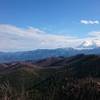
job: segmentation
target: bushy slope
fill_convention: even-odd
[[[67,58],[59,57],[45,59],[35,62],[37,63],[30,62],[32,61],[24,62],[18,62],[1,64],[0,67],[1,68],[0,73],[0,100],[100,100],[100,58],[99,56],[91,55],[86,55],[88,56],[82,55],[78,55],[76,56],[71,57]]]

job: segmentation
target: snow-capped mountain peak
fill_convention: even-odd
[[[77,47],[80,48],[85,48],[83,49],[87,48],[92,49],[92,48],[96,48],[100,47],[100,40],[87,40],[83,42]]]

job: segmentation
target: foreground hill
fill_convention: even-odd
[[[23,62],[17,62],[0,64],[0,100],[100,100],[100,56],[92,55],[84,55],[83,54],[79,55],[70,57],[54,57],[46,59],[43,59],[36,62],[31,61]]]

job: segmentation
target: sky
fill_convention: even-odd
[[[0,51],[24,51],[45,48],[49,49],[56,48],[64,48],[71,47],[75,48],[83,42],[86,41],[96,40],[100,45],[100,0],[0,0]]]

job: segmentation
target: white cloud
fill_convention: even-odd
[[[50,47],[50,49],[55,48],[59,48],[74,47],[74,48],[81,44],[84,41],[90,41],[95,40],[95,41],[99,46],[100,44],[100,31],[96,31],[88,33],[88,36],[84,38],[79,38],[74,36],[70,36],[66,34],[67,35],[50,34],[43,31],[37,28],[31,27],[25,28],[25,29],[17,27],[12,25],[4,24],[0,24],[0,51],[24,51],[28,50],[41,49],[45,48],[49,49]]]
[[[100,31],[94,31],[89,33],[90,36],[98,38],[99,37],[100,39]]]
[[[97,20],[81,20],[80,23],[88,25],[89,24],[93,25],[94,24],[100,24],[100,22]]]
[[[68,47],[74,47],[79,43],[81,43],[78,41],[82,41],[76,37],[65,35],[50,34],[43,31],[37,28],[30,27],[25,29],[17,27],[12,25],[0,24],[0,51],[14,51],[23,50],[21,51],[26,50],[31,50],[41,48],[53,48]]]

